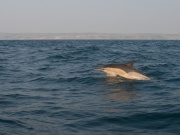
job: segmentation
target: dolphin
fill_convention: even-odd
[[[139,72],[141,71],[139,71],[133,67],[134,61],[131,61],[125,64],[111,64],[105,65],[99,68],[97,68],[95,69],[106,73],[107,73],[108,76],[117,77],[119,76],[125,78],[125,79],[138,80],[150,80],[150,78],[141,73]]]

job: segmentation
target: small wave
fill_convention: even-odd
[[[50,81],[50,78],[43,77],[39,76],[41,77],[37,77],[33,79],[29,80],[29,82],[42,82],[46,83],[46,82]]]
[[[68,58],[62,55],[52,55],[54,56],[50,56],[46,58],[47,60],[50,59],[66,59]]]
[[[92,84],[98,81],[99,80],[101,80],[99,78],[95,77],[68,77],[64,78],[60,78],[56,81],[61,82],[68,82],[69,83],[74,82],[84,84]]]
[[[30,128],[30,127],[26,125],[27,124],[19,120],[7,119],[0,119],[0,123],[2,123],[7,126],[9,127],[16,128],[21,128],[32,129],[34,128]]]
[[[136,114],[127,116],[122,117],[124,116],[105,117],[100,117],[96,119],[92,119],[82,124],[86,127],[92,126],[97,127],[106,127],[106,125],[114,125],[114,127],[118,126],[119,125],[123,126],[125,129],[126,127],[130,128],[130,127],[139,129],[148,130],[153,130],[168,132],[172,132],[173,126],[171,130],[169,123],[170,124],[171,123],[173,125],[179,125],[180,115],[180,113],[144,113],[140,114]],[[167,129],[168,128],[170,129]]]
[[[167,82],[171,82],[175,83],[176,82],[180,82],[180,78],[178,77],[173,77],[175,78],[169,78],[164,80]]]
[[[19,94],[7,94],[9,95],[4,95],[4,97],[6,97],[7,99],[7,97],[14,100],[13,104],[15,105],[14,102],[15,104],[18,100],[29,99],[31,97],[29,95]],[[11,104],[11,101],[10,102]]]
[[[3,107],[10,106],[8,105],[13,105],[14,103],[15,102],[5,100],[1,100],[0,102],[0,106]]]

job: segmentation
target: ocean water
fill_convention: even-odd
[[[3,135],[51,135],[108,135],[131,134],[152,134],[161,135],[180,134],[180,41],[135,41],[131,40],[127,41],[109,40],[65,40],[63,41],[0,41],[0,134]],[[152,78],[150,81],[131,81],[129,80],[123,81],[118,78],[107,77],[104,73],[94,70],[96,68],[106,64],[115,63],[125,63],[132,60],[136,61],[134,67],[139,70],[144,74]]]

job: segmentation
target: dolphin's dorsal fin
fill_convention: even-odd
[[[131,61],[126,64],[126,65],[130,67],[133,67],[134,61]]]

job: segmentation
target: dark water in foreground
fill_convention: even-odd
[[[103,41],[0,41],[0,135],[7,135],[15,134],[20,135],[30,134],[47,135],[53,134],[54,135],[70,135],[77,134],[88,135],[97,134],[101,135],[105,134],[109,135],[130,134],[180,134],[180,41],[108,41]],[[154,79],[149,81],[122,81],[118,79],[106,77],[104,74],[94,69],[105,64],[114,63],[123,63],[131,60],[136,60],[135,67],[145,74]]]

